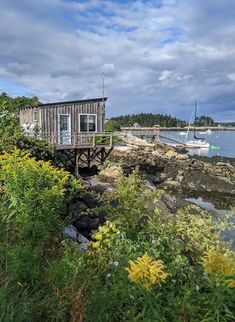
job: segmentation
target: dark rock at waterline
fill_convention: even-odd
[[[105,213],[101,210],[99,208],[102,204],[100,196],[91,191],[87,191],[79,195],[77,200],[76,200],[70,205],[69,210],[70,216],[71,214],[73,224],[79,232],[81,232],[84,236],[88,238],[93,230],[99,229],[97,228],[104,223],[105,219]]]
[[[73,216],[74,217],[81,214],[82,213],[87,210],[88,206],[83,202],[79,200],[75,202],[70,205],[69,210],[69,211]]]
[[[87,205],[87,207],[93,209],[91,208],[95,208],[99,206],[100,206],[101,202],[99,198],[93,193],[86,192],[81,195],[80,199],[83,203]]]

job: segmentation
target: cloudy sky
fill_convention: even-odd
[[[198,100],[200,113],[209,115],[218,120],[235,120],[235,0],[229,0],[58,0],[0,0],[0,91],[4,91],[12,95],[38,96],[42,102],[98,97],[102,95],[102,73],[105,73],[105,93],[108,97],[107,108],[107,116],[142,112],[165,113],[189,120],[194,100]]]

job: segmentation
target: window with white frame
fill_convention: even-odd
[[[81,114],[79,115],[80,119],[79,123],[80,125],[80,132],[96,132],[97,130],[97,115],[95,114]]]

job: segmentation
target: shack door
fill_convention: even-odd
[[[70,119],[70,115],[68,114],[60,114],[59,117],[59,143],[64,145],[71,144],[71,132]]]

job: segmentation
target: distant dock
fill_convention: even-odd
[[[153,132],[162,131],[186,131],[188,130],[188,126],[184,127],[160,127],[157,126],[153,127],[123,127],[120,129],[124,132],[140,133],[141,132],[146,134],[148,132],[152,134]],[[210,127],[212,126],[206,127],[198,127],[194,128],[193,126],[190,126],[189,131],[194,131],[194,129],[201,132],[209,130],[214,131],[235,131],[235,127],[231,126],[224,126]]]

